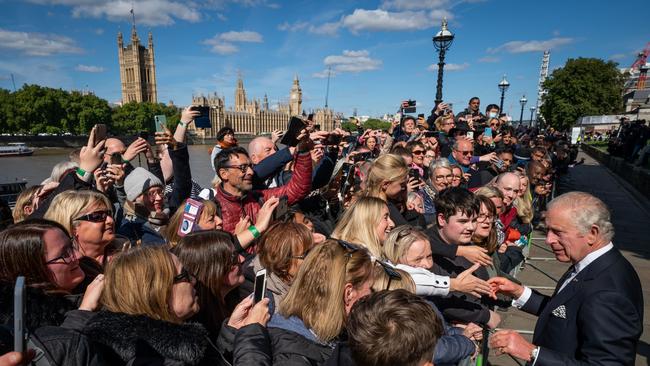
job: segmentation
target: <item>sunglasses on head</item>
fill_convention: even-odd
[[[97,211],[75,218],[74,221],[82,221],[97,222],[101,222],[105,221],[107,217],[112,215],[111,211],[105,210],[101,211]]]

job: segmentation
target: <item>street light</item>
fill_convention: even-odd
[[[523,95],[519,102],[520,102],[521,106],[520,120],[519,125],[521,125],[523,120],[523,114],[524,108],[527,102],[525,95]]]
[[[531,107],[530,108],[531,115],[530,118],[530,127],[533,127],[533,119],[536,108],[535,106]]]
[[[442,21],[441,30],[432,38],[435,49],[439,52],[438,73],[436,91],[436,95],[435,104],[438,105],[442,100],[442,93],[443,71],[445,63],[444,60],[446,51],[450,48],[454,38],[454,34],[448,30],[447,25],[447,21],[444,17]]]
[[[500,83],[499,81],[498,87],[501,92],[500,109],[499,107],[500,113],[504,113],[503,110],[504,95],[506,91],[507,91],[510,85],[508,81],[506,79],[506,75],[504,75]]]

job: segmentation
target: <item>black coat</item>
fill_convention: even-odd
[[[323,365],[332,354],[333,350],[330,346],[316,343],[292,331],[280,328],[269,328],[269,332],[273,351],[273,365]]]
[[[535,366],[564,365],[634,365],[638,341],[643,329],[643,296],[639,278],[635,270],[615,247],[595,260],[585,268],[561,291],[549,297],[534,291],[522,309],[539,317],[534,331],[533,344],[541,347]]]
[[[81,295],[47,294],[39,289],[27,286],[25,289],[26,293],[25,313],[26,315],[26,327],[30,332],[38,328],[49,325],[58,326],[64,321],[66,312],[77,309],[80,303]],[[0,283],[0,324],[4,324],[13,328],[13,294],[14,288],[13,284]]]
[[[131,315],[103,311],[89,316],[87,312],[76,312],[79,318],[75,328],[79,329],[98,349],[102,357],[111,365],[141,364],[154,365],[230,365],[209,338],[207,330],[201,325],[197,323],[176,324],[139,315]],[[243,364],[270,365],[270,349],[268,341],[268,335],[263,327],[253,324],[239,330],[242,334],[241,340],[236,344],[234,358]]]

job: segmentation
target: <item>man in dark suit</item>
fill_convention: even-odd
[[[547,232],[546,241],[558,261],[572,263],[571,267],[560,280],[553,295],[546,296],[503,278],[495,277],[489,281],[495,290],[514,297],[513,305],[524,311],[538,316],[532,344],[528,342],[520,334],[510,330],[497,331],[490,339],[490,346],[500,354],[506,353],[523,360],[534,366],[563,365],[634,365],[638,340],[643,330],[643,301],[641,285],[637,274],[632,266],[611,243],[614,233],[608,209],[602,201],[591,195],[581,192],[571,192],[555,198],[549,205],[546,218]]]

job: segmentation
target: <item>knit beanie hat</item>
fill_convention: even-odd
[[[129,201],[135,201],[137,197],[146,192],[150,188],[156,186],[164,186],[161,180],[149,171],[141,167],[137,167],[127,176],[124,182],[124,187]]]

